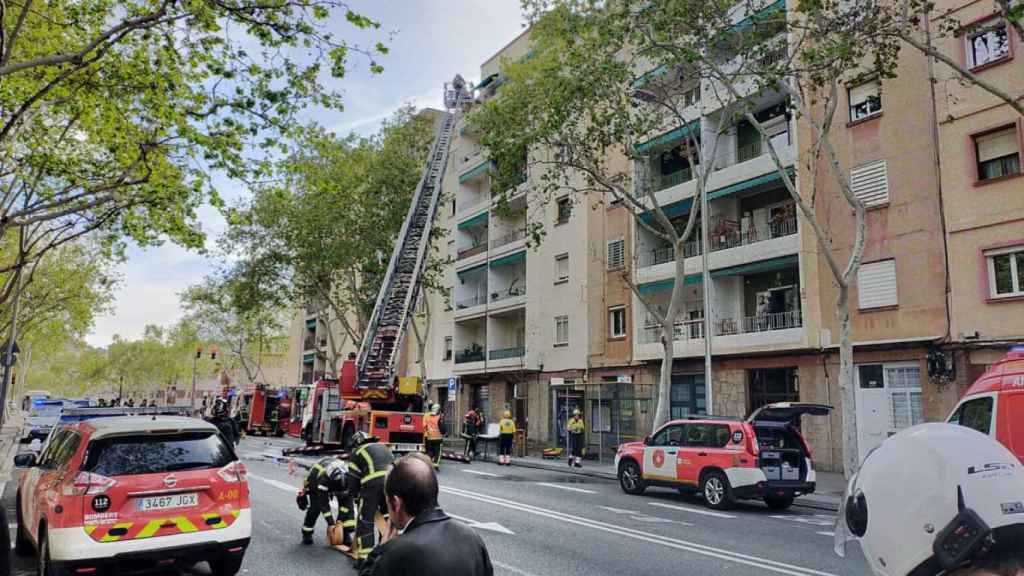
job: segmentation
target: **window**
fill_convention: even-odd
[[[613,269],[622,268],[624,265],[624,241],[622,238],[607,242],[607,267],[609,270]]]
[[[730,426],[726,424],[688,424],[686,427],[686,446],[691,447],[721,448],[726,446],[730,440],[731,434]]]
[[[868,309],[888,307],[898,305],[895,259],[884,261],[862,264],[858,272],[858,289],[859,309]]]
[[[849,98],[850,116],[850,121],[855,121],[863,119],[882,112],[882,103],[880,93],[880,83],[876,78],[853,87],[849,88],[848,94]]]
[[[684,93],[683,97],[684,103],[684,107],[687,107],[695,105],[700,102],[701,95],[700,86],[699,84]]]
[[[555,256],[555,283],[567,282],[569,278],[569,253],[565,253]]]
[[[898,430],[919,424],[923,422],[922,394],[920,380],[920,368],[916,366],[909,366],[905,367],[885,367],[885,376],[890,402],[891,429]]]
[[[154,474],[188,470],[220,468],[235,460],[230,449],[218,434],[207,432],[189,432],[148,437],[144,436],[133,436],[106,438],[91,443],[82,470],[108,476]]]
[[[985,252],[989,278],[990,296],[994,298],[1024,295],[1024,245],[1010,248]]]
[[[966,38],[966,47],[967,65],[971,68],[975,68],[1001,60],[1009,56],[1009,46],[1006,23],[1001,21],[981,28],[970,33]]]
[[[949,419],[949,423],[961,425],[970,428],[987,435],[991,434],[991,429],[994,403],[992,397],[983,397],[965,402],[961,405]]]
[[[777,402],[799,402],[799,388],[796,368],[784,368],[782,369],[756,369],[748,370],[748,376],[751,412],[765,405]]]
[[[568,196],[560,198],[556,201],[557,205],[557,212],[556,225],[559,225],[567,223],[570,217],[572,210],[572,205],[571,200]]]
[[[444,360],[448,361],[452,359],[453,351],[453,336],[446,336],[444,340]]]
[[[692,375],[673,375],[671,380],[670,399],[670,418],[679,419],[691,414],[706,414],[706,388],[703,374],[696,374]]]
[[[561,346],[568,345],[569,337],[569,317],[565,315],[555,317],[555,335],[554,346]]]
[[[889,200],[889,196],[887,176],[887,165],[886,160],[877,160],[853,168],[850,173],[851,189],[855,197],[863,202],[866,207],[872,207],[887,204]]]
[[[611,338],[622,338],[626,336],[626,319],[625,308],[621,306],[609,309],[609,334]]]
[[[1014,126],[1002,129],[974,137],[975,152],[977,161],[977,168],[978,180],[983,181],[1021,173],[1017,134]]]
[[[455,198],[453,198],[450,203],[450,216],[455,216],[456,212],[456,202]]]
[[[655,434],[650,443],[652,446],[681,446],[683,442],[685,427],[687,426],[679,424],[674,424],[663,428]]]

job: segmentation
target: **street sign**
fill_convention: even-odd
[[[631,375],[618,375],[617,378],[617,383],[630,384],[632,383],[632,379]]]
[[[453,376],[448,379],[448,400],[452,402],[456,401],[457,385],[457,378]]]

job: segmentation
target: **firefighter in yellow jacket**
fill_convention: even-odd
[[[506,410],[503,414],[503,418],[499,421],[499,465],[510,465],[513,444],[516,431],[516,425],[513,419],[510,411]]]
[[[430,413],[424,416],[425,451],[433,463],[435,469],[439,469],[441,459],[443,440],[443,435],[441,431],[440,410],[440,405],[436,403],[431,406]]]
[[[582,467],[582,454],[584,442],[584,438],[585,424],[580,414],[580,410],[577,408],[573,410],[573,415],[569,420],[566,425],[568,436],[568,441],[569,453],[568,462],[569,466]]]

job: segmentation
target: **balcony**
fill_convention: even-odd
[[[657,249],[644,251],[638,255],[638,266],[642,268],[663,264],[674,261],[675,257],[673,246],[666,246]],[[699,256],[701,252],[699,240],[690,240],[684,246],[684,257],[687,258]]]
[[[752,227],[745,232],[737,227],[727,227],[715,233],[711,238],[711,248],[713,252],[756,243],[797,234],[797,221],[795,209],[785,216],[769,223],[767,227],[758,228]]]
[[[485,311],[484,306],[487,302],[485,294],[480,293],[456,301],[456,308],[454,314],[455,319],[463,319],[469,317],[482,315]]]
[[[485,359],[486,352],[482,346],[478,344],[472,344],[471,346],[463,350],[457,351],[455,354],[455,364],[464,364],[476,362],[483,362]]]
[[[741,163],[761,156],[762,152],[762,146],[760,141],[758,140],[742,146],[737,146],[736,155],[736,163]]]
[[[743,317],[738,320],[731,318],[721,319],[715,323],[715,336],[728,336],[740,334],[753,334],[770,331],[794,329],[802,327],[802,318],[799,308],[788,311]]]
[[[693,179],[693,172],[690,167],[667,174],[652,174],[652,184],[654,191],[658,192],[689,181]]]
[[[493,250],[525,239],[526,235],[526,230],[520,229],[491,240],[490,243],[490,248]]]
[[[325,377],[325,371],[304,371],[301,377],[301,381],[302,385],[311,385]]]
[[[457,252],[457,260],[463,260],[486,252],[487,248],[487,243],[482,241],[481,242],[474,244],[469,247],[460,249]]]
[[[704,323],[703,319],[697,319],[695,320],[678,321],[674,324],[673,335],[673,340],[678,342],[688,340],[703,339],[704,333]],[[654,324],[648,323],[643,328],[640,335],[640,344],[651,344],[660,343],[661,327],[655,323]]]
[[[525,346],[519,346],[517,347],[512,347],[492,350],[488,352],[488,360],[495,361],[507,359],[520,358],[525,355]]]
[[[303,340],[303,351],[315,350],[317,348],[317,344],[315,335],[307,335]]]

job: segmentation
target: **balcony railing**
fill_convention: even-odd
[[[777,219],[760,228],[752,227],[745,232],[736,227],[726,227],[715,232],[711,239],[712,251],[723,250],[743,245],[747,245],[795,234],[797,233],[797,219],[795,213],[788,216]]]
[[[653,266],[673,261],[675,258],[674,250],[670,245],[652,250],[641,252],[638,257],[638,267],[644,267]],[[699,239],[686,242],[684,246],[684,257],[689,258],[701,255],[701,244]]]
[[[491,240],[490,245],[491,249],[495,249],[520,240],[524,239],[526,235],[526,230],[517,230],[510,233]]]
[[[456,304],[457,309],[461,310],[484,304],[487,300],[483,294],[477,294],[477,295],[457,301]]]
[[[655,191],[663,190],[691,180],[693,177],[692,169],[688,168],[667,174],[654,174],[652,184]]]
[[[461,214],[474,211],[486,207],[491,197],[482,194],[478,194],[467,200],[457,203],[457,213]]]
[[[313,350],[317,348],[315,335],[309,335],[304,338],[303,343],[303,350]]]
[[[716,335],[724,336],[729,335],[754,333],[802,327],[802,317],[799,309],[787,311],[743,317],[738,323],[736,319],[728,318],[719,320],[716,324]]]
[[[737,146],[736,155],[737,156],[736,161],[738,163],[744,162],[759,157],[762,153],[762,144],[760,140],[755,141],[743,146]]]
[[[678,321],[674,324],[673,337],[674,341],[681,341],[693,339],[702,339],[704,335],[704,324],[703,319]],[[649,344],[660,342],[660,335],[661,327],[656,324],[652,325],[649,324],[644,327],[640,336],[641,343]]]
[[[525,346],[520,346],[518,347],[514,347],[490,350],[488,353],[489,360],[497,360],[521,357],[525,355]]]
[[[459,249],[457,253],[457,259],[461,260],[467,258],[483,253],[487,250],[487,242],[481,242],[468,248]]]
[[[325,374],[325,371],[306,371],[302,373],[301,380],[303,385],[309,385],[314,383],[324,378]]]
[[[455,363],[458,364],[462,363],[479,362],[485,360],[485,351],[481,348],[477,347],[476,349],[459,351],[455,353]]]
[[[526,287],[520,287],[518,288],[513,288],[506,290],[491,293],[491,302],[497,302],[526,295]]]

